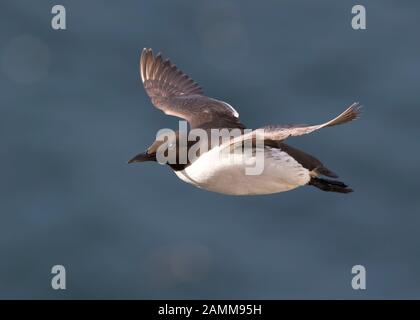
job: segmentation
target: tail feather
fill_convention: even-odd
[[[312,177],[308,185],[311,185],[320,189],[324,191],[330,192],[345,193],[349,193],[354,191],[350,188],[344,183],[340,181],[327,179],[322,178]]]
[[[315,175],[322,175],[334,178],[338,178],[338,175],[327,168],[323,166],[317,166],[313,171]]]

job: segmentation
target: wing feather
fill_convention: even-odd
[[[235,109],[225,102],[204,96],[202,89],[197,83],[186,74],[179,69],[167,59],[164,60],[160,53],[154,56],[152,50],[145,48],[141,54],[140,65],[140,74],[144,87],[152,102],[158,109],[162,110],[165,114],[179,117],[188,121],[192,128],[202,127],[209,128],[242,128],[246,127],[238,119],[239,115]]]
[[[322,128],[340,125],[357,119],[360,115],[361,104],[357,103],[354,103],[346,109],[346,110],[336,117],[322,124],[316,125],[290,125],[268,126],[254,130],[241,136],[235,138],[225,143],[222,148],[228,147],[233,148],[231,147],[237,144],[242,144],[245,140],[254,139],[261,139],[265,141],[276,141],[281,142],[292,136],[298,136],[311,133]]]
[[[339,115],[333,119],[322,124],[316,125],[302,125],[268,126],[262,128],[265,132],[263,137],[274,140],[283,140],[290,136],[297,136],[311,133],[322,128],[334,126],[343,124],[349,122],[358,118],[360,114],[361,105],[356,102],[350,106],[343,112]]]

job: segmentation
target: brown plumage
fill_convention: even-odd
[[[322,128],[330,127],[343,124],[354,120],[359,118],[361,106],[358,102],[354,103],[338,116],[331,120],[319,125],[273,125],[264,127],[264,136],[268,139],[270,138],[274,140],[283,140],[291,136],[298,136],[311,133]]]
[[[166,114],[178,117],[188,121],[192,129],[197,128],[246,128],[239,120],[239,114],[228,104],[222,101],[204,96],[200,86],[167,59],[163,59],[160,53],[154,57],[152,49],[144,49],[141,56],[140,63],[140,72],[144,87],[152,102],[155,106]]]
[[[200,128],[207,130],[224,128],[231,129],[240,129],[242,133],[246,127],[240,122],[238,112],[226,102],[205,96],[201,87],[193,80],[168,60],[163,58],[160,53],[155,56],[151,49],[144,48],[141,55],[140,64],[140,74],[144,87],[154,106],[161,110],[166,114],[184,119],[189,123],[191,129]],[[309,175],[305,183],[312,185],[322,190],[344,193],[353,191],[340,181],[321,178],[323,176],[338,178],[336,174],[327,168],[315,157],[284,143],[288,137],[308,134],[320,129],[350,122],[360,116],[360,103],[354,103],[342,113],[330,121],[317,125],[283,125],[267,126],[234,138],[220,146],[221,152],[225,148],[235,149],[238,144],[242,144],[247,140],[263,139],[266,149],[268,153],[275,151],[272,156],[279,156],[280,151],[285,153],[303,167]],[[138,155],[128,162],[156,161],[156,154],[153,147],[162,144],[156,141],[146,152]],[[189,162],[185,164],[171,164],[173,171],[184,171],[195,162]]]

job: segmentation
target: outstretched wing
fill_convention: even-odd
[[[316,125],[299,125],[267,126],[263,128],[264,132],[264,138],[267,139],[279,141],[284,140],[291,136],[298,136],[311,133],[322,128],[334,126],[346,123],[351,121],[357,119],[360,114],[361,107],[359,103],[354,103],[345,110],[345,111],[333,119],[329,121],[322,124]]]
[[[291,125],[269,126],[264,127],[235,138],[228,142],[223,147],[232,146],[250,139],[261,139],[265,141],[282,141],[292,136],[298,136],[311,133],[322,128],[334,126],[346,123],[351,121],[357,119],[360,114],[361,105],[358,103],[354,103],[338,116],[331,120],[322,124],[316,125]]]
[[[225,102],[204,96],[200,86],[167,59],[163,59],[160,53],[154,56],[152,50],[145,48],[142,53],[140,61],[140,72],[144,87],[152,102],[158,109],[162,110],[165,114],[182,118],[186,120],[190,123],[191,128],[244,128],[239,119],[239,115],[235,109]]]

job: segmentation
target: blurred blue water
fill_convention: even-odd
[[[354,31],[350,26],[352,1],[143,1],[105,2],[60,1],[67,9],[67,31],[55,31],[50,27],[51,9],[55,1],[3,1],[0,10],[0,195],[0,298],[420,298],[418,163],[420,52],[417,32],[420,26],[420,2],[363,1],[367,10],[367,31]],[[206,94],[228,101],[240,112],[242,121],[253,128],[269,123],[300,123],[324,121],[354,101],[361,101],[365,107],[362,119],[352,124],[293,139],[290,143],[316,155],[356,191],[350,195],[329,194],[309,187],[285,193],[256,197],[231,197],[202,191],[179,181],[169,169],[152,163],[128,167],[125,161],[151,143],[158,128],[178,126],[175,118],[167,117],[152,107],[139,81],[138,60],[142,47],[151,47],[162,52],[203,86]],[[62,263],[67,269],[67,291],[55,291],[50,288],[51,266]],[[353,291],[350,285],[352,265],[363,264],[368,272],[367,291]]]

